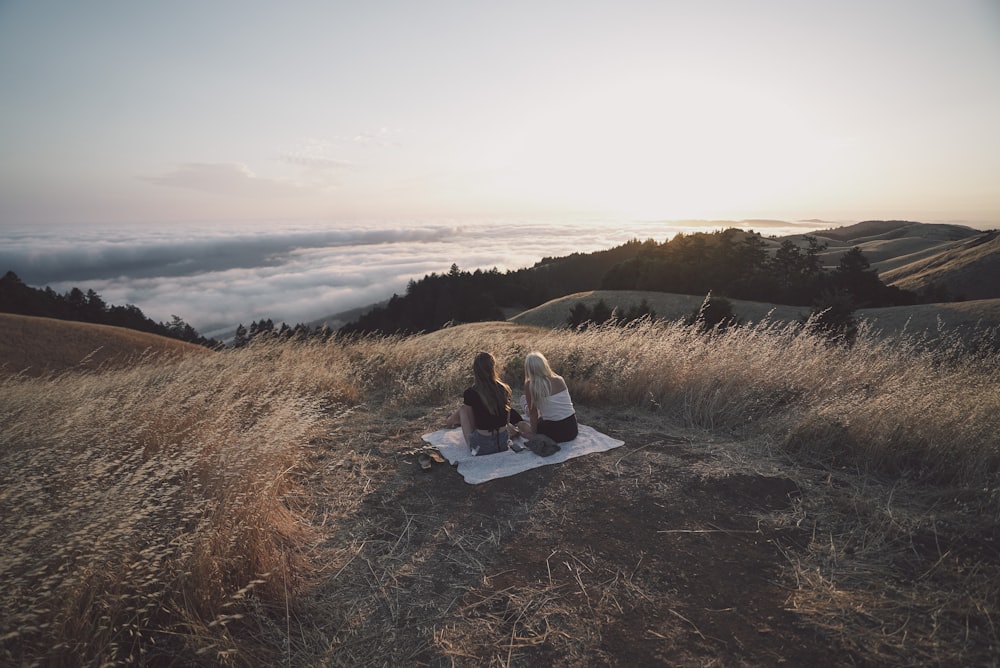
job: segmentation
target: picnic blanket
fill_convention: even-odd
[[[452,465],[457,464],[457,469],[467,483],[476,484],[517,474],[530,469],[561,462],[584,455],[609,450],[623,445],[624,441],[612,438],[586,425],[579,425],[579,434],[575,440],[560,444],[560,451],[547,457],[541,457],[526,449],[518,453],[511,450],[491,455],[473,456],[464,442],[461,428],[444,429],[421,436],[424,441],[434,446]],[[524,443],[519,437],[515,442]]]

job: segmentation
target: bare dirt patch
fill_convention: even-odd
[[[789,513],[801,489],[789,477],[734,467],[726,448],[648,419],[627,424],[623,448],[475,486],[469,485],[446,463],[423,472],[416,464],[414,437],[437,426],[426,422],[409,432],[387,429],[367,434],[367,456],[382,463],[371,490],[345,526],[328,540],[331,576],[313,592],[314,602],[351,598],[348,614],[327,618],[325,660],[333,663],[437,665],[732,665],[852,663],[850,656],[836,660],[840,645],[809,626],[788,604],[795,582],[778,542],[796,530],[765,520],[769,512]],[[588,422],[607,431],[622,433],[593,415]]]

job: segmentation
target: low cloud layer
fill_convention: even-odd
[[[466,270],[497,268],[503,270],[530,266],[544,257],[609,248],[633,237],[664,239],[675,231],[664,224],[577,224],[497,223],[457,224],[437,223],[357,226],[307,225],[177,225],[168,229],[115,226],[93,227],[0,228],[0,271],[13,270],[27,284],[63,292],[73,287],[94,290],[110,304],[134,304],[155,321],[168,321],[177,314],[204,335],[220,337],[238,324],[267,318],[290,323],[307,322],[385,299],[404,290],[408,281],[432,272],[445,273],[454,262]]]
[[[216,224],[202,226],[187,224],[161,228],[130,226],[83,227],[79,226],[0,228],[0,272],[12,270],[28,285],[51,288],[62,294],[74,287],[97,292],[110,304],[134,304],[155,321],[165,322],[177,314],[204,335],[217,337],[228,334],[238,324],[269,318],[277,322],[308,322],[380,301],[405,291],[407,282],[433,272],[446,273],[453,263],[465,270],[498,268],[502,271],[530,266],[540,259],[609,248],[633,238],[663,240],[682,228],[662,223],[539,223],[498,221],[490,222],[400,222],[376,225],[286,224],[254,225]]]

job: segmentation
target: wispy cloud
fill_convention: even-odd
[[[334,170],[340,171],[354,166],[352,162],[339,156],[340,152],[335,142],[329,140],[313,138],[307,138],[290,147],[285,147],[279,150],[279,161],[286,163],[315,169]]]
[[[333,170],[343,170],[353,166],[351,162],[317,155],[297,154],[290,153],[281,155],[279,160],[284,163],[306,167],[314,169]]]
[[[267,195],[289,195],[298,193],[298,186],[290,182],[260,177],[253,172],[247,165],[240,163],[183,163],[171,171],[159,176],[143,176],[139,179],[158,185],[181,188],[213,193],[244,196]]]
[[[391,147],[399,145],[398,138],[400,130],[386,127],[381,127],[376,130],[365,130],[357,133],[351,137],[351,141],[357,144],[366,146],[383,147]]]

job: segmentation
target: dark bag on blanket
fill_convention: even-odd
[[[473,432],[470,445],[475,456],[480,456],[494,454],[505,451],[509,448],[510,439],[505,429],[494,431],[488,436]]]
[[[543,434],[538,434],[527,440],[526,445],[529,449],[537,455],[544,457],[554,454],[560,450],[560,446],[551,438]]]

